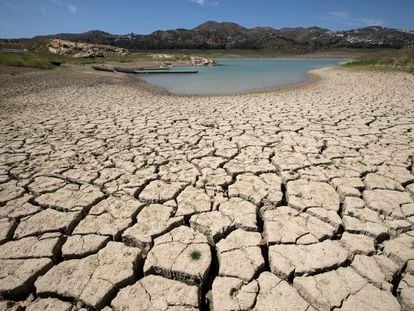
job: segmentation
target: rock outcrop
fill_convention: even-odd
[[[48,47],[49,51],[54,54],[64,55],[71,56],[75,58],[98,58],[116,55],[124,56],[128,55],[128,50],[123,48],[106,45],[94,44],[78,42],[74,42],[66,40],[58,39],[54,39],[50,41]]]
[[[218,64],[217,60],[210,58],[205,58],[201,57],[191,56],[191,65],[194,66],[217,66]]]

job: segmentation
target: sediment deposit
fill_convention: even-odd
[[[414,301],[414,75],[400,73],[360,72],[339,69],[326,69],[315,72],[321,79],[306,86],[258,94],[222,97],[180,97],[163,94],[107,76],[111,82],[87,83],[83,86],[63,82],[49,89],[42,87],[17,90],[19,77],[13,78],[1,99],[0,142],[0,294],[3,298],[0,308],[23,306],[28,310],[78,310],[83,306],[93,310],[196,310],[203,308],[228,310],[413,310]],[[85,77],[95,77],[101,73],[86,72]]]

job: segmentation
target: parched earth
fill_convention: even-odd
[[[269,93],[226,97],[178,97],[159,94],[119,81],[84,86],[65,84],[48,89],[42,79],[31,81],[44,87],[19,92],[19,84],[10,83],[1,100],[0,142],[0,310],[214,310],[414,310],[414,76],[406,74],[354,72],[336,69],[318,70],[321,80],[308,86]]]

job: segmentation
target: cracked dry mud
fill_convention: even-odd
[[[329,69],[316,71],[321,80],[305,87],[260,94],[223,97],[180,97],[158,94],[121,81],[82,86],[64,85],[51,90],[21,93],[1,99],[0,148],[0,310],[217,310],[414,310],[414,76],[400,73],[368,73]]]

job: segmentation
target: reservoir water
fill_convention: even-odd
[[[306,81],[308,78],[308,71],[320,68],[334,66],[343,60],[333,59],[222,59],[218,62],[224,66],[206,67],[181,67],[178,69],[196,69],[200,72],[197,74],[173,74],[139,75],[138,77],[148,82],[148,83],[162,87],[175,94],[184,95],[231,95],[245,93],[253,90],[267,88],[284,86]]]

